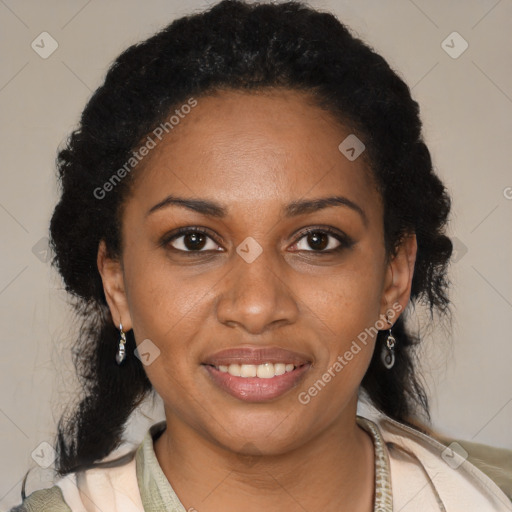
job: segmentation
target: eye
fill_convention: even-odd
[[[310,228],[307,230],[301,232],[299,239],[295,244],[296,250],[302,251],[324,253],[331,253],[338,252],[353,245],[353,240],[343,233],[328,227],[322,228]],[[307,249],[307,245],[313,249],[311,250]]]
[[[291,249],[298,251],[313,252],[320,254],[327,254],[339,252],[344,249],[350,247],[355,243],[352,239],[342,232],[329,227],[315,228],[310,228],[301,232],[297,241]],[[183,227],[163,237],[160,243],[161,247],[166,247],[176,251],[187,253],[201,253],[211,251],[221,251],[218,244],[208,230],[198,227]]]
[[[208,231],[202,228],[194,227],[188,227],[186,228],[181,228],[172,234],[165,236],[161,242],[161,246],[169,246],[177,251],[188,252],[198,252],[215,251],[219,250],[218,245],[208,233]]]

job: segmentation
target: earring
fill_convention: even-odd
[[[395,354],[394,349],[396,342],[396,338],[392,335],[391,326],[389,332],[384,345],[383,344],[381,355],[381,359],[385,368],[389,370],[394,366],[395,360]],[[386,319],[390,327],[392,324],[388,318],[386,313]]]
[[[118,350],[115,358],[118,365],[122,365],[120,364],[125,360],[126,356],[125,343],[126,345],[126,336],[123,330],[123,329],[121,322],[119,326],[120,336]]]

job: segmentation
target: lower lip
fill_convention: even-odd
[[[230,395],[241,400],[251,402],[263,402],[271,400],[281,396],[296,386],[310,366],[308,363],[282,375],[272,377],[267,379],[255,377],[241,377],[233,376],[226,372],[222,372],[213,366],[205,365],[204,366],[215,384]]]

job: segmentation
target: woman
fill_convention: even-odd
[[[403,321],[409,304],[422,302],[443,314],[448,310],[446,269],[453,246],[444,232],[451,204],[444,187],[433,171],[429,152],[422,140],[419,110],[407,87],[382,58],[355,37],[332,16],[295,3],[259,6],[225,0],[206,12],[178,20],[148,40],[129,48],[118,58],[83,112],[81,122],[58,157],[62,194],[50,224],[56,264],[84,319],[75,354],[85,393],[75,412],[61,419],[57,444],[59,481],[54,487],[31,494],[17,510],[88,511],[224,510],[415,510],[512,510],[509,500],[494,482],[461,455],[429,437],[421,423],[428,415],[428,402],[414,366],[416,339]],[[108,456],[120,445],[127,419],[147,395],[155,392],[163,399],[166,421],[152,427],[137,450],[115,461]],[[364,395],[373,409],[366,414],[357,414]]]

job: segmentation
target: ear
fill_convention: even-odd
[[[112,318],[117,328],[122,324],[124,332],[129,331],[132,327],[132,323],[125,291],[123,271],[120,260],[110,258],[107,254],[107,250],[105,242],[101,240],[98,248],[97,261],[97,265],[103,284],[103,288]]]
[[[416,258],[417,250],[417,240],[415,234],[410,234],[405,236],[395,254],[391,259],[388,264],[382,298],[381,309],[381,315],[385,315],[387,311],[391,310],[398,319],[398,313],[403,311],[409,302]]]

